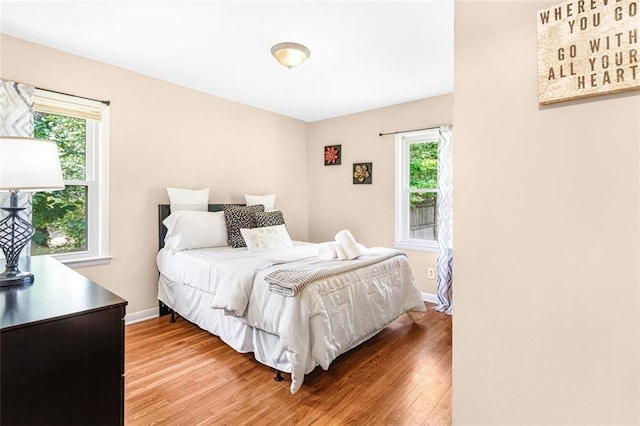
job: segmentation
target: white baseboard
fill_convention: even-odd
[[[439,304],[439,302],[438,298],[436,294],[426,293],[422,292],[422,300],[425,302],[436,304]]]
[[[150,319],[157,318],[159,315],[159,310],[156,306],[156,308],[152,308],[141,311],[130,313],[125,316],[125,325],[129,325]]]

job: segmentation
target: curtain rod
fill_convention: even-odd
[[[110,101],[108,100],[102,100],[81,96],[76,95],[48,89],[39,87],[36,87],[36,89],[47,91],[53,93],[69,96],[71,96],[79,98],[98,102],[102,103],[106,105],[110,105]]]
[[[391,135],[395,134],[411,132],[418,131],[436,129],[443,126],[444,125],[439,125],[441,126],[434,126],[426,128],[415,129],[411,130],[406,130],[391,132],[383,133],[379,133],[379,136]],[[452,125],[448,124],[446,125],[452,127]]]

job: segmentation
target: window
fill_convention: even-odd
[[[395,146],[396,170],[395,211],[395,246],[401,248],[434,251],[437,249],[438,224],[437,206],[438,194],[437,179],[438,163],[438,147],[440,136],[439,130],[435,128],[422,131],[409,132],[396,135]]]
[[[34,138],[54,140],[58,146],[65,187],[63,191],[33,193],[33,225],[36,230],[31,247],[32,255],[49,254],[66,263],[85,266],[108,263],[108,147],[109,109],[107,105],[99,102],[37,89],[35,100]]]

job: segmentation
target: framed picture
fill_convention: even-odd
[[[341,165],[341,145],[331,145],[324,147],[324,166],[337,165]]]
[[[372,184],[372,162],[367,163],[353,163],[353,173],[352,175],[353,179],[353,184]]]

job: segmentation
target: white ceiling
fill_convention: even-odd
[[[113,65],[193,89],[309,122],[453,92],[453,0],[400,2],[396,1],[319,2],[225,1],[2,1],[0,5],[0,32]],[[311,51],[311,57],[300,67],[289,70],[277,63],[270,53],[271,46],[284,40],[305,44]]]

